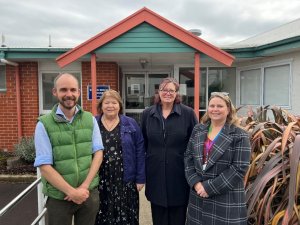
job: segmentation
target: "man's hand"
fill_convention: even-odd
[[[53,165],[42,165],[41,167],[40,165],[40,170],[43,177],[50,183],[59,190],[63,192],[67,196],[63,199],[70,201],[72,201],[77,204],[82,204],[89,197],[89,193],[88,189],[80,186],[81,187],[75,188],[73,187],[65,181],[63,177],[51,166]]]
[[[72,201],[77,204],[81,204],[85,201],[86,201],[89,196],[89,190],[81,187],[79,187],[75,189],[70,192],[64,199],[64,200],[71,201]]]

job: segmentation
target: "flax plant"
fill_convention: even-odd
[[[300,152],[300,118],[293,115],[284,110],[277,107],[266,106],[258,108],[256,112],[250,110],[247,117],[241,119],[241,123],[248,132],[251,139],[251,146],[252,150],[250,167],[245,177],[246,197],[248,208],[249,224],[261,225],[265,225],[269,224],[274,225],[293,225],[300,224],[300,166],[299,162]]]

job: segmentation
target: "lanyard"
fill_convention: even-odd
[[[214,138],[215,139],[211,140],[207,137],[207,139],[204,144],[203,159],[203,164],[206,164],[208,160],[209,155],[212,150],[212,147],[216,141],[218,137],[221,132],[222,128]],[[208,132],[208,136],[211,131],[211,127],[210,127]]]

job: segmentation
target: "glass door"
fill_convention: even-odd
[[[145,108],[144,104],[145,90],[145,74],[141,73],[142,74],[126,74],[125,77],[125,109],[135,111],[139,109],[143,109]]]
[[[136,119],[139,123],[142,111],[153,104],[154,96],[158,91],[159,85],[163,78],[169,77],[169,73],[150,73],[144,72],[146,73],[125,73],[124,77],[125,81],[124,83],[125,87],[123,90],[125,90],[124,97],[124,111],[126,115]]]

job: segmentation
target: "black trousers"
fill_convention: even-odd
[[[167,207],[165,207],[157,205],[151,203],[151,209],[152,215],[153,225],[185,225],[186,217],[187,205],[183,206]]]

